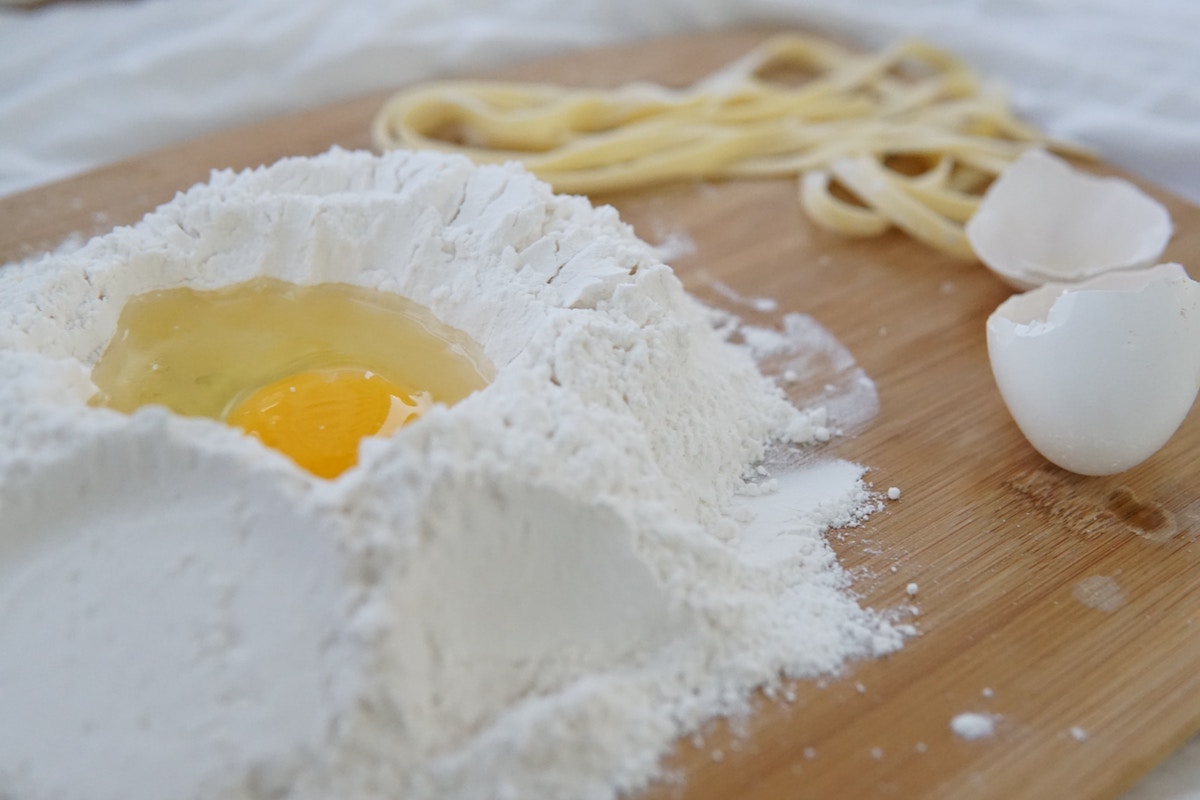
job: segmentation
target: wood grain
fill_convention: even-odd
[[[1168,446],[1144,465],[1109,479],[1073,476],[1047,464],[1027,445],[1006,413],[990,375],[983,321],[1010,292],[983,268],[937,254],[896,234],[869,241],[842,241],[805,223],[790,180],[676,186],[595,199],[612,203],[650,241],[681,234],[695,246],[674,264],[689,287],[703,297],[717,280],[746,295],[775,298],[780,310],[810,313],[845,344],[878,387],[882,411],[869,425],[828,445],[829,454],[867,464],[876,487],[899,486],[904,495],[860,528],[843,531],[832,540],[865,604],[885,609],[910,604],[905,585],[917,582],[920,635],[892,658],[851,665],[839,677],[791,686],[795,701],[761,699],[752,718],[738,722],[736,737],[719,721],[705,731],[703,745],[682,741],[669,762],[686,780],[652,788],[645,797],[691,800],[855,797],[1113,798],[1200,727],[1200,548],[1200,413],[1194,412]],[[219,168],[255,166],[284,156],[314,154],[331,146],[366,147],[368,123],[385,95],[376,95],[223,133],[122,162],[77,178],[0,200],[0,262],[40,252],[72,233],[90,235],[130,221]],[[503,77],[540,78],[581,85],[610,85],[639,78],[684,84],[750,48],[763,32],[723,32],[572,54],[503,71]],[[1200,210],[1152,189],[1170,207],[1178,232],[1165,257],[1184,262],[1200,250]],[[953,734],[948,722],[965,710],[1000,714],[994,737],[970,742]],[[1120,585],[1119,609],[1101,610],[1080,599],[1080,581],[1100,575]]]

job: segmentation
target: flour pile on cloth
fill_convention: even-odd
[[[777,453],[808,449],[829,434],[823,409],[795,409],[746,351],[724,340],[675,276],[609,207],[593,208],[584,198],[559,196],[516,166],[477,167],[458,157],[400,151],[382,156],[336,150],[243,173],[220,172],[143,218],[73,250],[0,269],[0,648],[0,708],[22,724],[0,726],[0,797],[19,798],[160,798],[610,798],[662,776],[661,760],[678,738],[714,715],[743,712],[754,688],[836,671],[849,659],[877,657],[897,649],[910,629],[858,603],[823,534],[829,527],[855,524],[878,505],[858,465],[828,460],[776,476]],[[364,440],[359,465],[332,482],[316,479],[232,427],[147,406],[129,415],[89,405],[90,375],[129,297],[165,287],[216,288],[262,275],[299,283],[346,282],[403,294],[476,339],[498,370],[492,383],[452,407],[437,407],[390,438]]]

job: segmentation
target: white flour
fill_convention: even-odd
[[[950,721],[950,726],[954,733],[961,738],[968,740],[976,740],[991,737],[995,730],[996,717],[992,715],[973,712],[965,712],[957,715]]]
[[[561,196],[514,167],[485,167],[432,154],[334,152],[242,174],[220,173],[132,226],[43,260],[0,268],[0,653],[0,797],[15,798],[154,798],[609,798],[652,781],[675,739],[714,715],[742,711],[753,688],[836,671],[847,659],[877,656],[900,647],[904,630],[856,602],[823,534],[830,525],[855,524],[878,504],[852,463],[810,461],[805,471],[772,471],[827,433],[825,410],[798,411],[744,350],[725,342],[671,272],[610,210]],[[167,286],[217,287],[263,274],[299,282],[344,281],[403,293],[478,340],[499,370],[493,384],[451,408],[437,408],[390,439],[364,441],[360,468],[324,483],[223,424],[144,409],[130,416],[88,406],[89,374],[129,296]]]
[[[739,326],[737,336],[767,374],[775,375],[794,403],[802,407],[822,408],[839,430],[852,430],[861,426],[876,416],[879,410],[879,399],[874,383],[855,362],[853,356],[832,334],[809,315],[792,312],[784,315],[780,330],[743,325]]]

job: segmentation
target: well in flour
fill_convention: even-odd
[[[679,737],[716,715],[741,713],[756,687],[836,672],[850,659],[878,657],[900,647],[905,632],[881,613],[860,606],[824,535],[829,526],[857,524],[878,505],[857,465],[811,457],[830,413],[792,404],[746,349],[729,344],[667,266],[609,209],[559,195],[515,166],[476,167],[459,158],[399,151],[382,156],[336,150],[243,173],[220,172],[142,219],[73,250],[0,270],[0,624],[0,652],[20,654],[0,665],[0,706],[63,707],[65,713],[0,728],[0,773],[13,797],[72,796],[126,800],[153,783],[164,797],[613,798],[662,777],[661,759]],[[497,371],[491,383],[451,407],[437,406],[387,439],[364,439],[359,464],[333,481],[319,480],[224,424],[142,408],[130,414],[88,406],[90,373],[129,297],[177,285],[211,289],[262,276],[299,284],[341,282],[407,296],[479,343]],[[852,389],[867,386],[851,364],[835,360]]]

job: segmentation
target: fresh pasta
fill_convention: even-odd
[[[479,162],[518,160],[560,192],[598,194],[684,179],[797,177],[801,207],[817,224],[846,236],[875,236],[894,226],[939,250],[966,258],[974,257],[962,228],[989,182],[1030,145],[1083,152],[1050,140],[1018,119],[997,87],[984,87],[963,61],[925,42],[906,41],[876,53],[863,53],[814,36],[787,34],[768,39],[741,58],[683,90],[640,82],[605,91],[532,83],[484,81],[441,81],[415,86],[391,96],[376,115],[371,131],[379,148],[431,148],[460,152]]]

